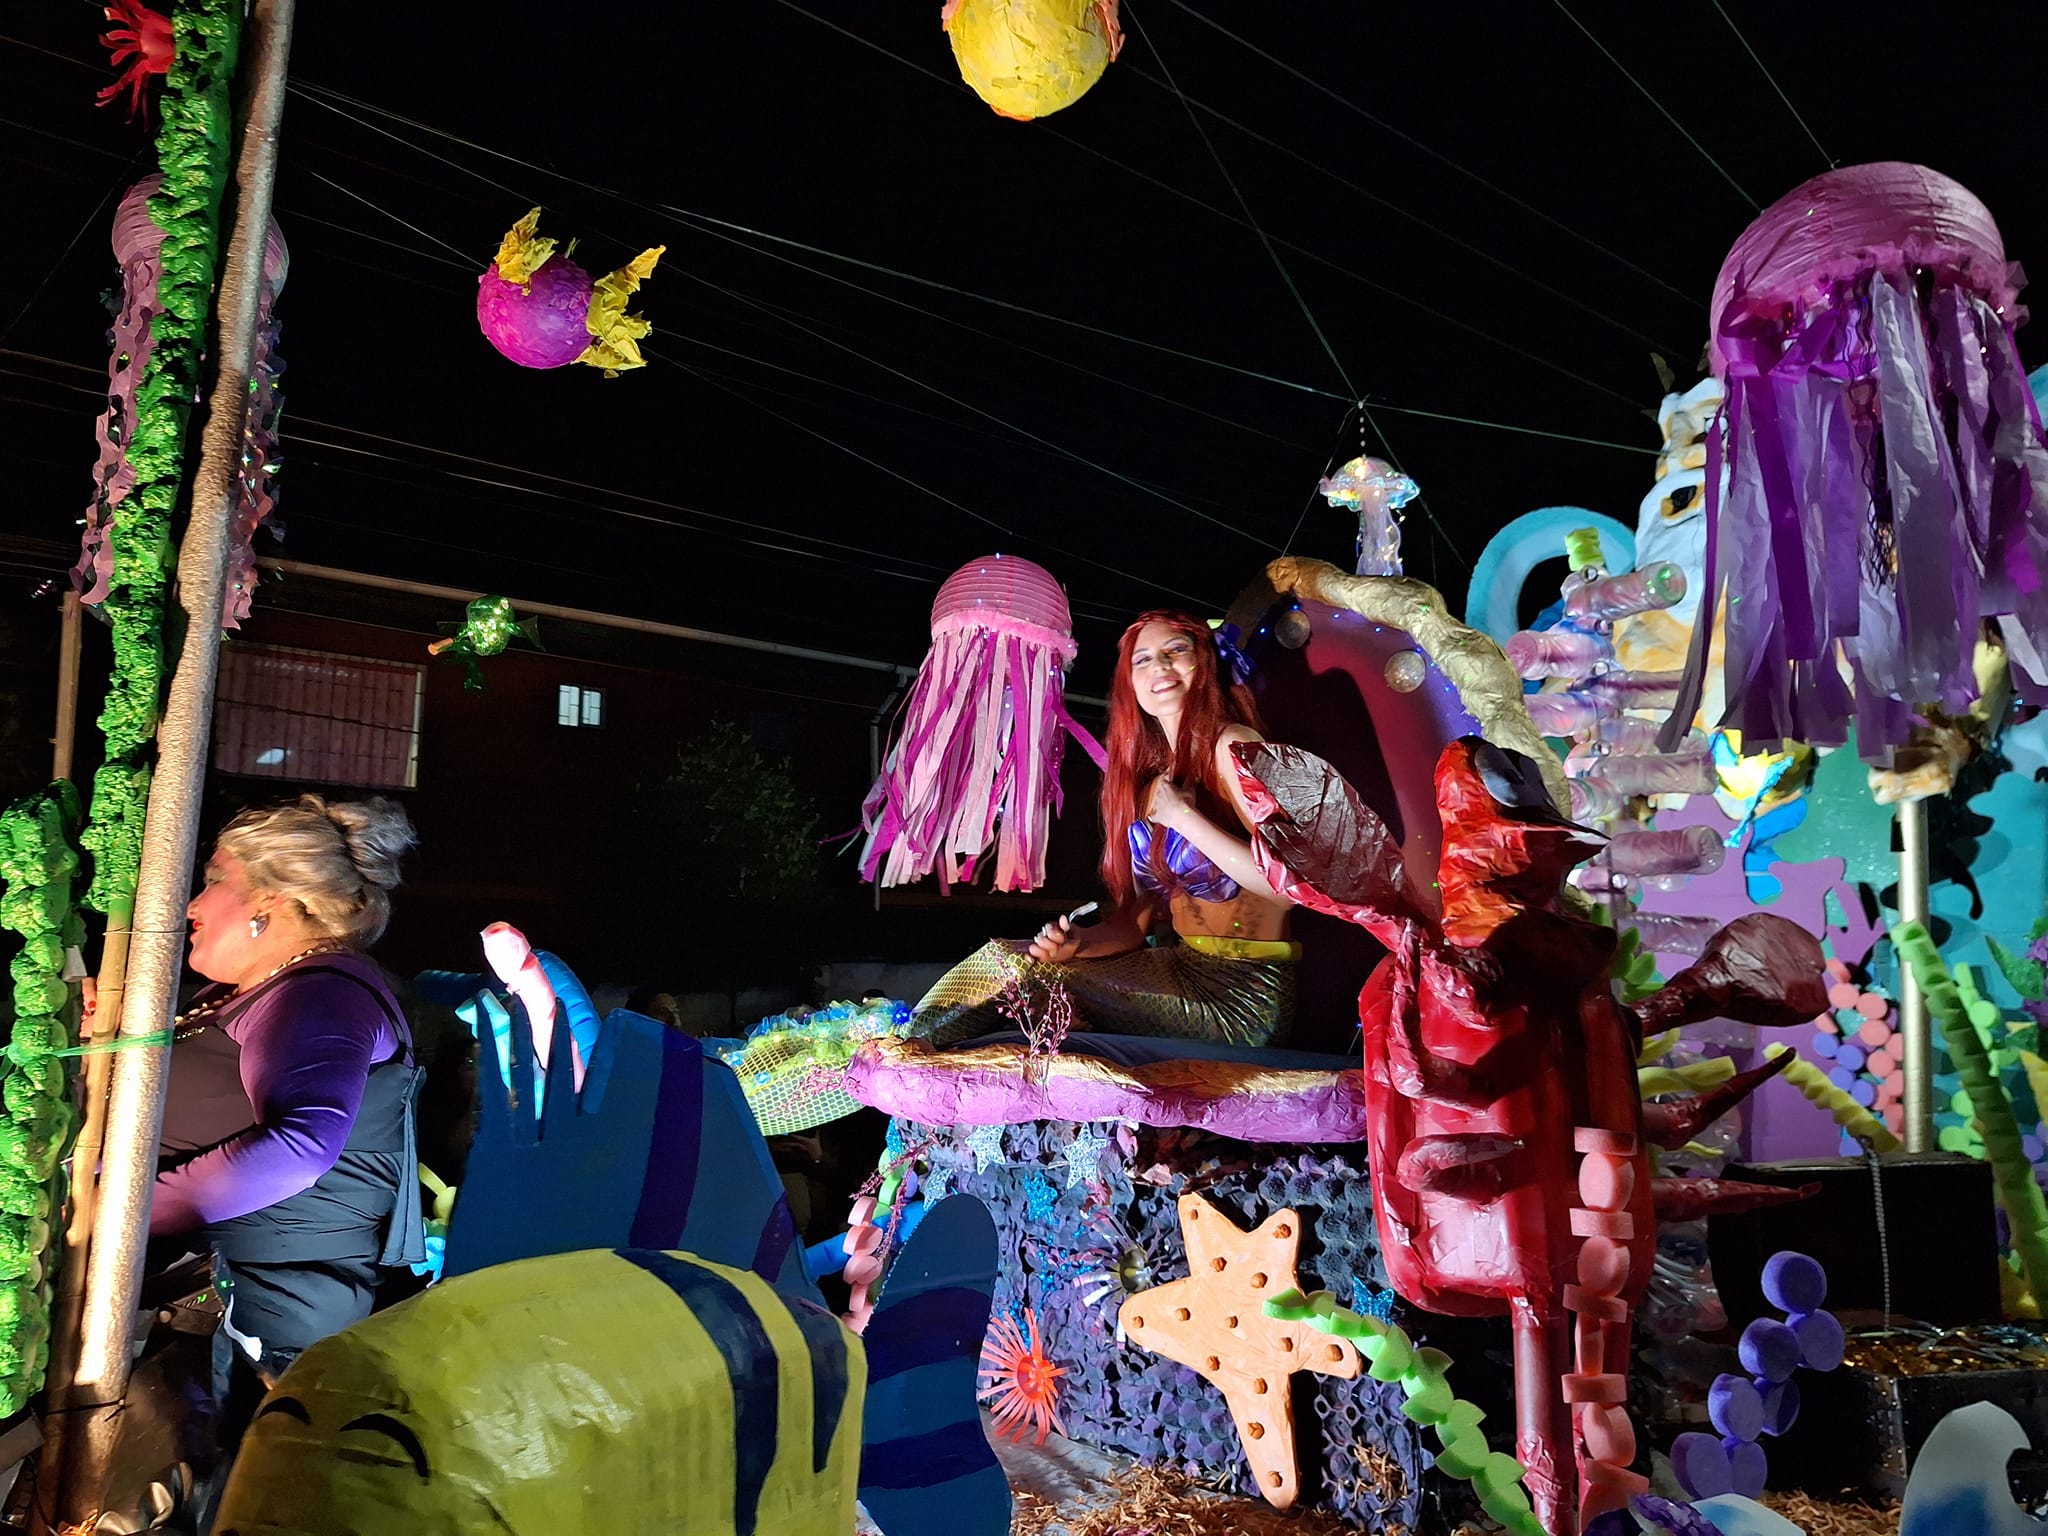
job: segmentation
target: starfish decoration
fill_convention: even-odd
[[[976,1126],[967,1139],[967,1145],[973,1152],[976,1174],[986,1173],[990,1165],[1003,1165],[1007,1161],[1001,1142],[1003,1126]]]
[[[1065,1149],[1064,1156],[1067,1166],[1066,1189],[1079,1188],[1098,1175],[1101,1156],[1108,1150],[1109,1138],[1099,1131],[1085,1130],[1077,1132]]]
[[[922,1190],[923,1199],[928,1206],[935,1205],[946,1196],[955,1170],[951,1164],[938,1162],[935,1157],[923,1181]]]
[[[1295,1287],[1300,1218],[1293,1209],[1282,1209],[1249,1234],[1199,1195],[1182,1195],[1179,1210],[1190,1275],[1127,1298],[1119,1312],[1119,1325],[1133,1342],[1195,1370],[1223,1393],[1260,1492],[1277,1509],[1291,1508],[1299,1491],[1289,1377],[1301,1368],[1348,1380],[1357,1377],[1363,1365],[1357,1348],[1345,1339],[1317,1332],[1298,1322],[1266,1317],[1263,1302]]]

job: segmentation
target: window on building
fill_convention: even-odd
[[[604,725],[604,695],[602,690],[564,683],[558,689],[558,726],[598,728]]]
[[[233,643],[222,649],[213,722],[212,764],[216,772],[357,787],[408,789],[415,787],[424,669],[408,664],[281,647]]]

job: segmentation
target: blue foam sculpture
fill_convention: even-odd
[[[951,1195],[925,1210],[921,1223],[888,1270],[883,1291],[864,1333],[869,1372],[859,1492],[862,1504],[887,1536],[962,1536],[1010,1531],[1013,1504],[1007,1479],[986,1437],[975,1396],[980,1354],[993,1303],[997,1230],[987,1207],[970,1195]]]

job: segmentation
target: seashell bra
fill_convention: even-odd
[[[1235,900],[1240,894],[1240,886],[1181,834],[1165,828],[1162,850],[1166,873],[1164,882],[1153,868],[1151,857],[1154,829],[1150,821],[1140,820],[1132,822],[1128,832],[1134,878],[1138,887],[1153,896],[1168,899],[1182,893],[1195,900],[1220,903]]]

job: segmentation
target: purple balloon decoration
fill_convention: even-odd
[[[1788,1324],[1767,1318],[1758,1318],[1743,1331],[1738,1347],[1738,1354],[1744,1368],[1753,1376],[1774,1384],[1788,1380],[1801,1361],[1800,1340]]]
[[[1776,1436],[1784,1434],[1797,1419],[1801,1404],[1800,1392],[1796,1381],[1789,1381],[1770,1387],[1762,1396],[1763,1407],[1761,1433]]]
[[[1838,1066],[1829,1071],[1828,1075],[1829,1081],[1838,1087],[1846,1091],[1851,1090],[1858,1079],[1855,1073],[1846,1068]]]
[[[1789,1314],[1801,1314],[1815,1311],[1825,1303],[1828,1280],[1823,1266],[1807,1255],[1788,1250],[1775,1254],[1766,1263],[1761,1274],[1761,1288],[1770,1304]]]
[[[1753,1441],[1761,1430],[1765,1415],[1764,1401],[1755,1384],[1740,1376],[1724,1373],[1716,1378],[1710,1387],[1707,1400],[1710,1422],[1727,1438],[1734,1441]]]
[[[1847,1089],[1853,1102],[1866,1109],[1874,1107],[1877,1093],[1876,1085],[1867,1078],[1860,1077]]]
[[[570,365],[593,343],[585,323],[594,281],[584,268],[557,253],[532,272],[524,285],[499,277],[495,264],[478,278],[477,319],[485,337],[506,357],[526,368],[549,369]]]
[[[1811,1370],[1832,1371],[1842,1364],[1845,1352],[1845,1335],[1841,1323],[1830,1311],[1818,1310],[1792,1320],[1792,1330],[1801,1350],[1801,1362]]]
[[[1861,1072],[1867,1062],[1867,1053],[1861,1045],[1844,1041],[1837,1052],[1836,1059],[1840,1066],[1851,1071]]]
[[[1815,1055],[1825,1059],[1834,1059],[1838,1054],[1842,1045],[1841,1035],[1829,1030],[1817,1030],[1810,1046]]]
[[[1728,1447],[1732,1493],[1751,1499],[1759,1498],[1764,1491],[1768,1470],[1768,1457],[1760,1445],[1748,1441]]]
[[[1684,1490],[1696,1500],[1734,1491],[1734,1478],[1730,1454],[1723,1442],[1715,1436],[1690,1430],[1677,1436],[1671,1448],[1671,1460],[1675,1476]]]

